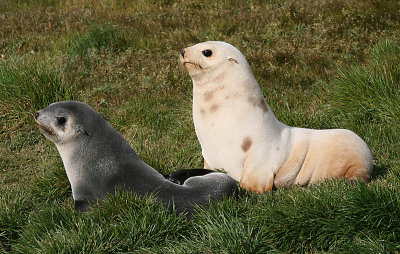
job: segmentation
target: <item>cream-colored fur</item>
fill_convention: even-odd
[[[180,60],[193,80],[193,117],[196,133],[202,148],[205,168],[214,169],[222,169],[239,182],[243,188],[260,193],[272,190],[273,186],[281,187],[293,184],[308,185],[325,179],[343,177],[350,179],[359,177],[363,180],[369,180],[373,165],[371,152],[365,142],[353,132],[344,129],[318,130],[290,127],[277,120],[265,101],[261,91],[244,56],[233,46],[224,42],[210,41],[194,45],[181,51]],[[203,50],[209,50],[213,53],[207,56],[203,54]]]

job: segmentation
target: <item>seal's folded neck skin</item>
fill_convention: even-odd
[[[221,198],[225,194],[230,194],[234,192],[235,182],[227,176],[216,176],[195,181],[186,181],[193,186],[186,184],[181,186],[168,181],[154,169],[142,161],[130,145],[114,128],[89,106],[83,103],[72,101],[53,103],[48,107],[35,113],[35,118],[42,133],[49,139],[54,142],[61,156],[72,190],[77,209],[86,209],[91,201],[102,199],[108,194],[113,194],[117,188],[126,188],[141,195],[156,192],[156,194],[164,204],[170,206],[175,199],[176,212],[181,212],[187,209],[192,209],[194,204],[206,204],[209,200]],[[213,190],[213,195],[208,189],[207,182],[212,185],[216,184],[217,178],[221,178],[224,184],[217,186],[217,191]]]
[[[357,175],[364,179],[368,179],[372,169],[372,158],[368,147],[356,134],[335,130],[321,135],[321,131],[290,127],[280,122],[275,116],[267,104],[256,80],[243,54],[236,48],[226,42],[208,41],[185,48],[180,53],[180,60],[192,79],[193,83],[193,119],[197,136],[201,145],[205,168],[211,169],[223,169],[236,180],[240,182],[242,187],[258,192],[271,191],[273,186],[285,186],[294,183],[305,185],[325,179],[347,174],[348,165],[358,164]],[[357,150],[352,157],[344,160],[338,148],[332,150],[333,145],[338,139],[351,146],[345,149]],[[328,161],[335,157],[338,162],[332,167],[326,166],[319,157],[323,157]],[[322,151],[319,155],[310,153],[309,150]],[[325,151],[319,146],[326,146]]]

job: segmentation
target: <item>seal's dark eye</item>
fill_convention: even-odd
[[[64,117],[56,117],[57,121],[58,124],[61,125],[65,124],[66,120],[66,118]]]
[[[203,49],[202,53],[204,56],[209,57],[212,55],[212,51],[208,49],[204,50]]]

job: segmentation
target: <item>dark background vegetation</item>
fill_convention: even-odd
[[[353,0],[211,1],[189,0],[182,1],[46,0],[0,0],[0,252],[31,253],[102,253],[117,252],[152,253],[266,253],[307,252],[400,253],[400,123],[399,119],[400,49],[400,2],[384,0]],[[123,192],[100,203],[90,213],[74,215],[70,186],[55,146],[43,137],[35,127],[32,113],[56,101],[74,99],[88,103],[122,133],[144,161],[163,173],[182,168],[202,167],[201,151],[194,131],[191,112],[192,85],[190,79],[178,62],[178,52],[184,47],[208,40],[220,40],[228,42],[240,49],[247,58],[270,107],[281,121],[290,125],[309,128],[348,128],[360,135],[368,144],[373,152],[376,175],[370,184],[350,184],[342,180],[330,181],[307,188],[293,187],[261,195],[241,191],[238,199],[229,199],[201,210],[191,218],[169,214],[151,198],[141,198]]]

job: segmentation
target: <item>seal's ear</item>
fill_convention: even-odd
[[[228,60],[237,64],[239,64],[237,60],[232,57],[228,57]]]
[[[76,132],[81,132],[88,136],[89,136],[89,134],[82,126],[78,125],[76,125],[74,129],[75,129]]]

